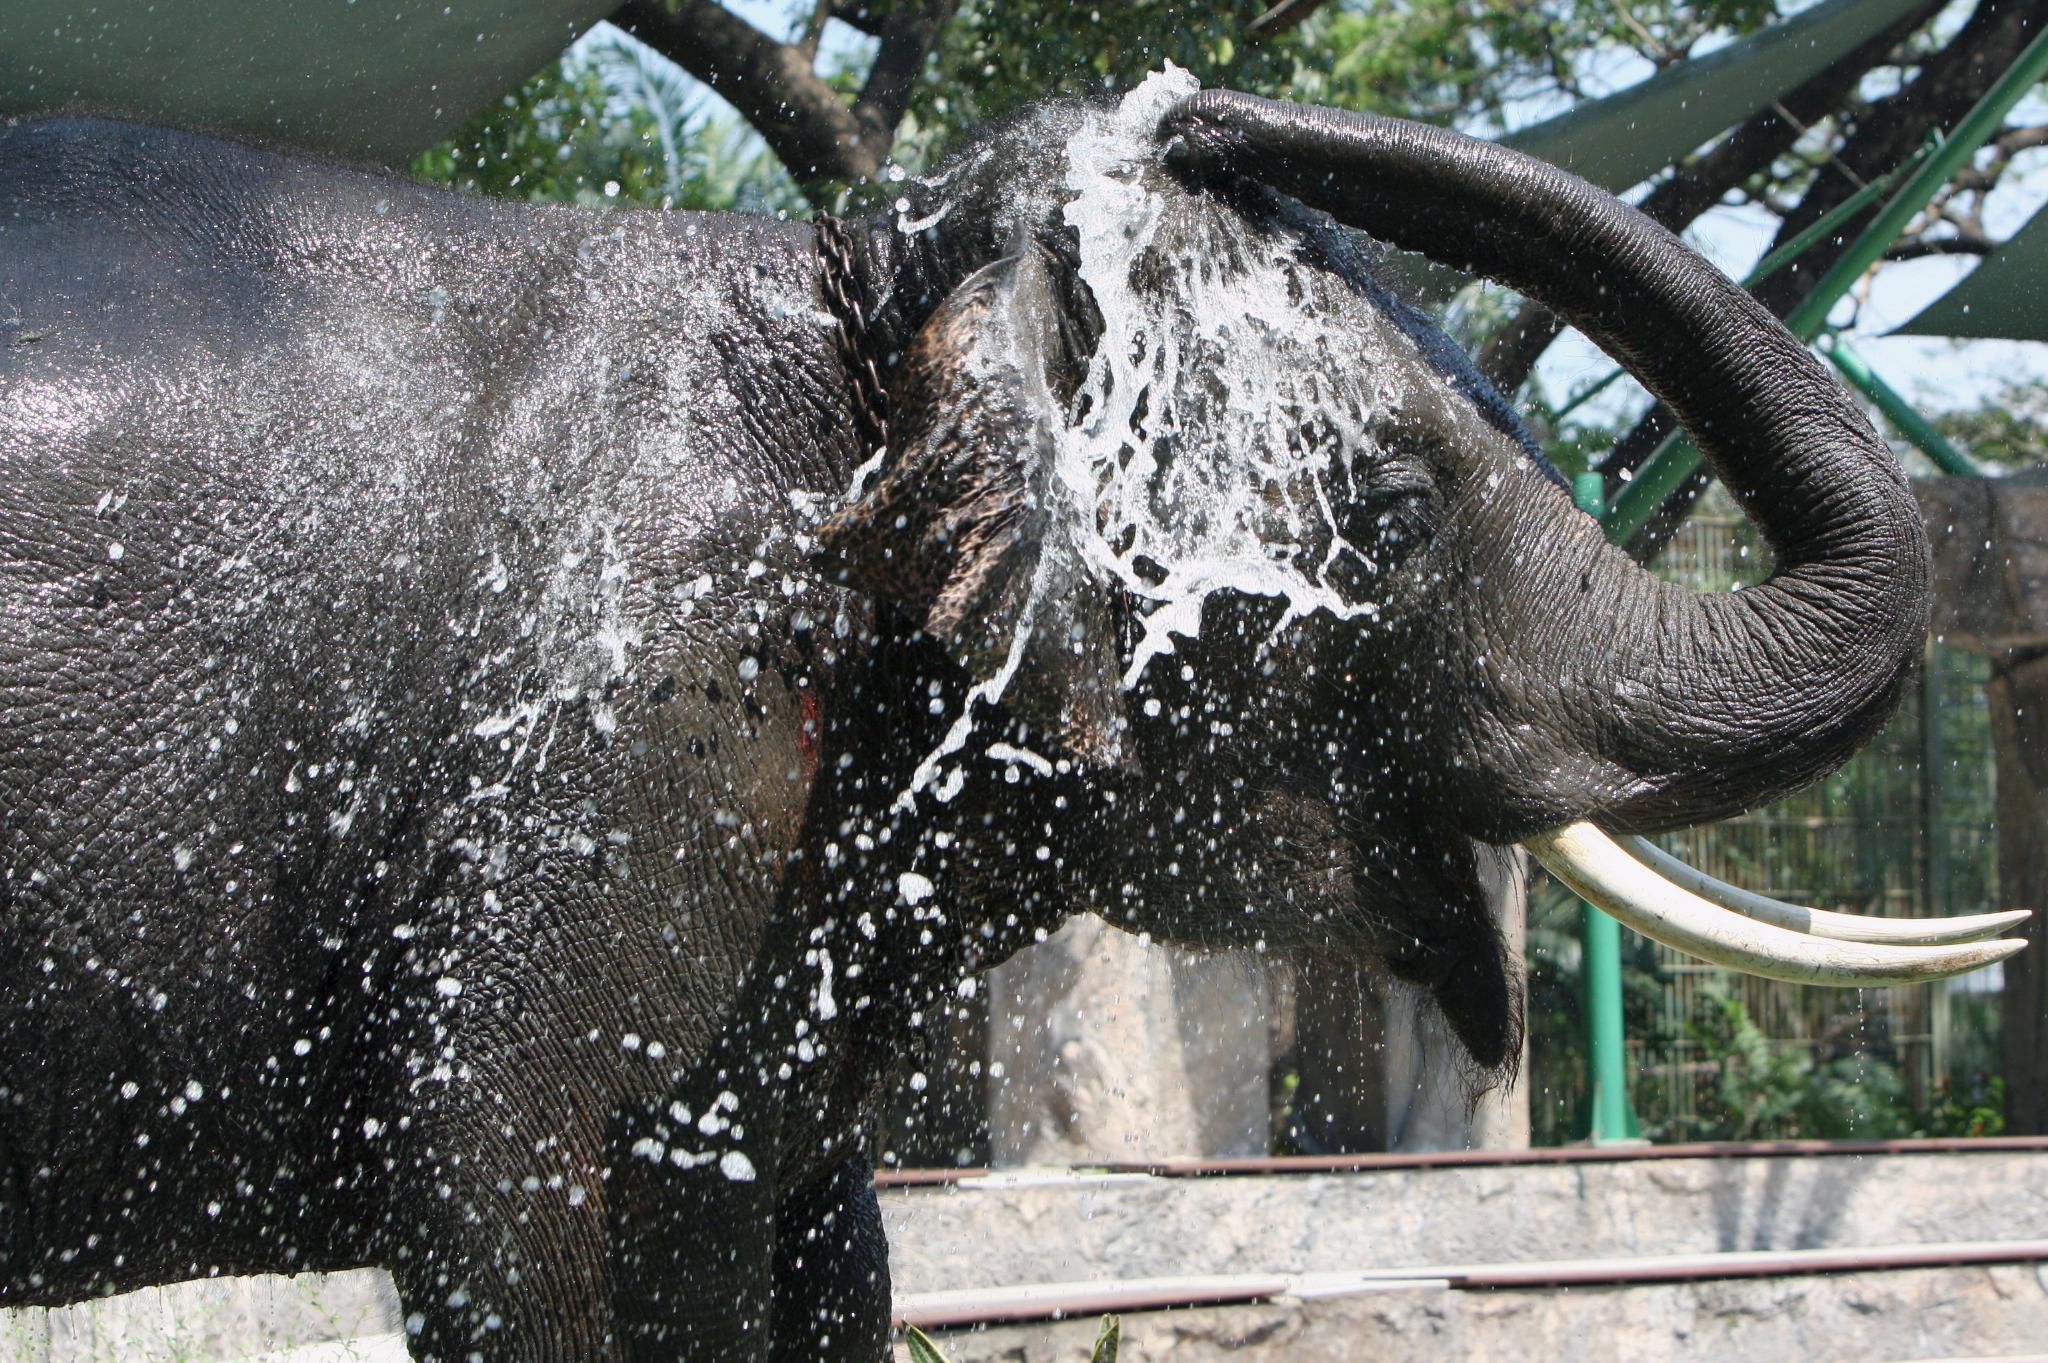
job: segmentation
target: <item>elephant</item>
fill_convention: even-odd
[[[1117,103],[1052,102],[984,132],[869,218],[808,221],[500,203],[196,133],[77,116],[0,127],[0,461],[15,492],[0,514],[0,809],[0,1305],[55,1304],[190,1276],[388,1266],[420,1360],[879,1358],[891,1319],[868,1122],[878,1080],[994,964],[1083,909],[1184,945],[1343,953],[1434,999],[1483,1084],[1507,1078],[1520,1045],[1516,969],[1488,912],[1481,874],[1518,842],[1627,919],[1718,962],[1842,984],[1920,979],[2002,958],[2001,918],[1887,925],[1762,901],[1655,860],[1637,836],[1753,808],[1828,772],[1885,722],[1921,648],[1929,572],[1922,524],[1891,453],[1805,350],[1739,288],[1636,212],[1545,163],[1425,125],[1264,101],[1161,74]],[[1672,405],[1771,544],[1775,572],[1742,593],[1694,598],[1637,567],[1578,509],[1510,406],[1381,275],[1388,244],[1503,280],[1569,317]]]

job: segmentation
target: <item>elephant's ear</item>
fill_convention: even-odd
[[[890,443],[882,466],[863,493],[820,529],[826,563],[855,589],[902,608],[982,685],[998,684],[1003,707],[1077,757],[1097,762],[1120,761],[1124,725],[1119,684],[1121,653],[1109,589],[1088,577],[1078,553],[1076,511],[1061,499],[1055,467],[1065,403],[1079,364],[1054,266],[1040,247],[1030,245],[968,278],[943,302],[910,345],[892,384]]]

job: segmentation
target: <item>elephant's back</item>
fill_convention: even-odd
[[[443,716],[441,691],[412,683],[462,666],[448,617],[489,566],[439,528],[434,497],[475,499],[457,478],[477,424],[448,395],[477,387],[475,345],[444,322],[460,283],[441,298],[416,285],[431,261],[386,268],[427,225],[374,195],[423,193],[396,181],[165,130],[77,119],[0,132],[0,478],[10,490],[0,516],[0,860],[17,889],[13,924],[82,923],[104,938],[96,958],[145,979],[151,955],[176,956],[171,933],[145,941],[121,926],[130,912],[222,933],[221,960],[258,976],[322,934],[380,855],[391,860],[420,791],[447,775],[410,760]],[[353,217],[397,222],[381,243],[344,230]],[[84,949],[55,956],[61,970],[96,957]]]

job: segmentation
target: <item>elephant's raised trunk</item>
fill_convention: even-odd
[[[1450,796],[1458,820],[1483,838],[1518,839],[1575,889],[1647,934],[1706,959],[1779,978],[1838,984],[1904,983],[1969,969],[2018,951],[2019,942],[1973,942],[2011,920],[1950,922],[1913,941],[1855,931],[1834,920],[1655,866],[1653,850],[1617,847],[1591,821],[1622,832],[1685,825],[1731,815],[1802,787],[1841,763],[1891,716],[1925,635],[1930,561],[1921,517],[1892,453],[1817,362],[1761,305],[1654,222],[1577,178],[1524,154],[1424,125],[1207,91],[1176,105],[1160,127],[1171,157],[1197,173],[1233,173],[1265,184],[1394,244],[1496,279],[1541,300],[1600,344],[1670,406],[1770,544],[1777,566],[1766,583],[1731,595],[1695,596],[1636,567],[1551,485],[1533,488],[1539,507],[1470,495],[1460,510],[1466,539],[1498,547],[1451,570],[1516,583],[1515,590],[1476,591],[1470,618],[1446,622],[1503,653],[1505,717],[1474,706],[1493,727],[1457,738],[1459,764],[1480,768],[1482,786]]]
[[[1892,453],[1817,362],[1760,304],[1652,221],[1570,174],[1514,151],[1423,125],[1206,91],[1176,106],[1162,128],[1183,160],[1252,177],[1395,244],[1502,281],[1545,302],[1620,360],[1673,409],[1770,544],[1778,567],[1767,583],[1729,596],[1694,596],[1628,566],[1583,517],[1547,517],[1543,564],[1516,563],[1517,574],[1567,574],[1574,589],[1536,593],[1552,618],[1513,636],[1525,669],[1551,664],[1560,694],[1544,708],[1584,769],[1579,808],[1557,808],[1554,767],[1505,834],[1519,837],[1563,816],[1594,817],[1612,829],[1645,830],[1721,818],[1803,786],[1840,763],[1892,714],[1925,632],[1929,567],[1922,520]],[[1612,641],[1589,659],[1586,638]]]

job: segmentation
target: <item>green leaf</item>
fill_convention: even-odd
[[[1104,1317],[1091,1357],[1091,1363],[1116,1363],[1120,1345],[1120,1320],[1116,1315]]]
[[[945,1356],[931,1339],[915,1325],[905,1324],[904,1335],[912,1363],[949,1363]]]

